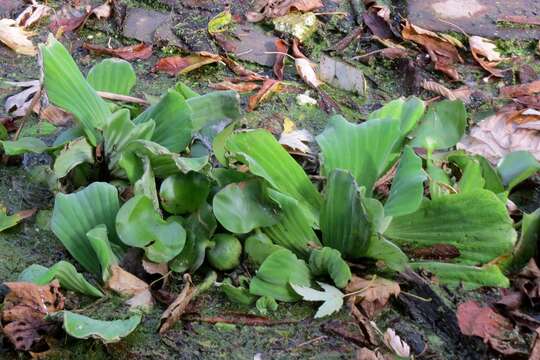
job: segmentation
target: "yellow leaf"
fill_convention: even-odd
[[[20,27],[16,25],[16,21],[11,19],[0,19],[0,42],[2,42],[17,53],[24,55],[32,56],[36,55],[36,49],[31,40],[27,38],[36,34],[35,33],[27,31]]]

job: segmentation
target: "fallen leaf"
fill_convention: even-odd
[[[24,90],[18,93],[7,98],[4,105],[6,112],[11,113],[12,116],[16,117],[20,117],[25,116],[29,111],[31,105],[32,107],[33,99],[37,96],[39,96],[41,85],[39,80],[30,80],[32,81],[18,82],[6,82],[6,84],[18,87],[26,88]]]
[[[454,80],[459,80],[460,77],[457,71],[453,66],[456,62],[464,63],[454,43],[450,42],[448,38],[440,36],[437,34],[414,25],[407,21],[402,31],[402,35],[404,39],[412,41],[421,45],[426,49],[435,67],[435,69],[444,73]]]
[[[518,15],[506,15],[496,20],[499,22],[508,22],[517,24],[530,25],[540,26],[540,19],[537,18],[539,17],[533,17]]]
[[[496,67],[503,59],[497,49],[496,45],[491,41],[485,38],[478,36],[470,36],[469,39],[469,43],[473,57],[480,65],[483,68],[494,76],[499,77],[504,77],[504,70],[498,69]]]
[[[114,291],[122,296],[130,297],[126,303],[133,307],[151,307],[153,304],[153,300],[151,294],[149,285],[145,282],[134,275],[126,271],[117,265],[112,265],[110,268],[110,278],[105,282],[105,287]]]
[[[303,153],[311,153],[311,148],[305,143],[309,143],[313,141],[313,135],[308,131],[304,129],[298,130],[295,125],[289,118],[285,117],[283,126],[284,130],[280,136],[279,143],[291,149],[292,150],[299,151]]]
[[[471,101],[472,90],[465,86],[455,90],[452,90],[437,82],[428,80],[423,80],[421,85],[423,89],[430,91],[445,97],[450,100],[457,100],[457,99],[461,100],[466,104],[470,103]]]
[[[355,296],[356,300],[369,318],[373,318],[378,312],[384,308],[390,299],[391,296],[398,296],[400,293],[400,288],[399,284],[393,281],[379,277],[374,277],[370,279],[365,279],[357,276],[353,276],[346,289],[347,294],[358,292]]]
[[[312,36],[317,31],[319,23],[316,15],[312,12],[303,13],[297,12],[292,12],[288,14],[274,19],[273,18],[272,22],[276,31],[299,41],[300,42],[304,42]]]
[[[247,13],[246,18],[251,22],[256,22],[261,21],[266,18],[269,19],[283,16],[294,10],[305,12],[311,11],[323,7],[323,4],[321,0],[257,0],[254,5],[254,11]]]
[[[149,274],[158,274],[164,276],[169,272],[169,269],[167,263],[155,263],[145,259],[142,260],[142,265],[145,271]]]
[[[535,81],[539,79],[539,77],[537,73],[533,67],[527,64],[522,64],[519,68],[518,75],[520,83],[523,84],[529,83]]]
[[[41,110],[40,115],[40,119],[44,120],[54,125],[60,126],[64,126],[69,124],[74,121],[73,115],[65,111],[58,107],[53,105],[48,105],[45,109]]]
[[[532,347],[532,349],[529,355],[529,359],[531,360],[540,359],[540,328],[537,328],[535,332],[535,338],[534,343]]]
[[[491,307],[481,307],[476,301],[468,301],[458,306],[457,313],[458,324],[461,331],[464,335],[480,337],[495,350],[503,354],[508,355],[514,354],[520,352],[512,347],[510,340],[509,333],[513,331],[513,325],[508,319],[495,312]]]
[[[317,88],[324,83],[319,80],[315,71],[315,64],[311,63],[308,59],[302,58],[295,58],[295,65],[297,72],[304,82],[308,85],[314,88]]]
[[[524,84],[519,85],[505,86],[500,89],[500,96],[506,98],[516,98],[516,97],[532,95],[536,93],[540,93],[540,79],[532,82]]]
[[[260,86],[259,84],[252,82],[245,82],[233,83],[229,81],[221,81],[223,82],[213,84],[209,84],[209,87],[218,90],[232,90],[240,93],[244,93],[253,91],[259,88]]]
[[[427,259],[446,260],[454,258],[460,256],[460,252],[458,248],[452,245],[448,244],[435,244],[428,247],[416,248],[412,250],[411,257],[422,259]]]
[[[515,102],[525,106],[529,108],[533,108],[537,110],[540,110],[540,95],[529,95],[525,96],[521,96],[514,99]]]
[[[390,10],[385,6],[381,6],[375,5],[370,7],[364,12],[363,17],[364,22],[374,35],[382,39],[388,39],[394,37],[392,30],[389,23]]]
[[[15,21],[18,26],[25,28],[29,27],[40,19],[49,15],[51,9],[49,6],[37,3],[35,0],[32,0],[32,4],[25,9],[24,11],[19,14]]]
[[[496,164],[508,153],[521,150],[528,151],[538,160],[540,160],[540,137],[537,130],[524,128],[530,124],[524,124],[520,125],[510,120],[517,113],[514,111],[506,111],[491,116],[475,125],[470,131],[457,145],[458,149],[465,150],[470,153],[481,155],[494,164]]]
[[[244,67],[237,62],[227,57],[224,57],[221,59],[234,74],[242,78],[241,82],[242,81],[265,81],[268,77],[257,73],[251,70],[249,70]]]
[[[200,52],[185,57],[179,56],[166,57],[159,60],[155,66],[155,71],[165,72],[171,75],[175,75],[184,74],[203,66],[221,61],[221,56],[206,52]]]
[[[254,110],[262,102],[266,99],[270,97],[274,92],[280,91],[281,87],[281,83],[277,80],[272,79],[268,79],[264,81],[264,82],[260,90],[255,95],[251,96],[248,100],[248,104],[247,111],[250,112]]]
[[[119,48],[109,48],[91,44],[85,42],[83,45],[84,48],[89,50],[100,55],[107,55],[124,59],[124,60],[147,59],[152,56],[152,45],[143,43],[138,44]]]
[[[182,291],[178,296],[174,302],[165,310],[161,317],[161,321],[159,329],[159,333],[163,334],[166,332],[178,321],[185,311],[186,308],[196,293],[196,287],[194,287],[191,281],[189,274],[185,274],[184,277],[185,282]]]
[[[24,28],[17,25],[16,21],[11,19],[0,19],[0,41],[13,50],[17,53],[23,55],[32,56],[36,55],[37,51],[31,40],[28,38],[36,34],[29,31],[24,30]]]
[[[91,13],[97,17],[95,18],[102,19],[106,19],[110,17],[112,13],[112,9],[109,3],[109,1],[108,1],[103,4],[94,8]]]
[[[531,259],[525,268],[522,269],[514,281],[516,287],[521,290],[522,293],[526,295],[533,305],[539,304],[540,300],[540,270],[537,265],[534,259]]]
[[[41,286],[31,283],[20,282],[4,283],[11,291],[5,296],[2,313],[2,322],[3,332],[14,345],[17,350],[32,350],[43,340],[42,335],[46,333],[51,324],[44,320],[45,316],[64,309],[64,298],[59,289],[59,283],[57,279],[49,284]]]
[[[89,6],[84,9],[84,13],[76,11],[69,11],[66,9],[56,15],[54,21],[49,25],[49,29],[54,33],[69,33],[74,31],[83,26],[87,19],[92,14],[92,10],[90,6]]]
[[[406,358],[410,357],[410,349],[409,345],[398,336],[392,328],[388,328],[384,335],[384,342],[388,348],[394,352],[398,357]]]
[[[218,14],[214,17],[208,22],[208,33],[213,34],[226,31],[228,26],[232,21],[232,15],[228,7],[225,10]]]
[[[340,310],[343,305],[344,294],[338,289],[333,286],[321,282],[317,282],[319,286],[324,290],[322,291],[316,290],[309,287],[301,286],[291,283],[290,285],[296,293],[302,296],[303,300],[310,301],[322,301],[323,303],[317,311],[314,317],[317,318],[328,316]]]
[[[284,69],[286,54],[288,53],[289,47],[288,43],[281,39],[277,39],[274,44],[275,46],[276,57],[275,62],[273,67],[273,71],[275,75],[278,80],[283,80],[284,74]]]

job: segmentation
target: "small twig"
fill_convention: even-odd
[[[149,105],[150,103],[146,100],[143,99],[130,96],[118,94],[107,92],[101,91],[97,91],[97,94],[104,99],[121,101],[126,102],[135,103],[143,105]]]
[[[438,18],[436,19],[442,22],[452,26],[456,28],[464,35],[468,38],[470,37],[462,28],[457,25],[453,23],[440,18]]]
[[[168,272],[164,274],[160,277],[157,279],[153,281],[149,284],[149,287],[151,287],[156,283],[159,281],[160,281],[166,278],[172,274],[172,271],[168,271]]]
[[[292,351],[299,348],[313,343],[327,338],[327,336],[323,335],[322,335],[304,342],[289,349],[289,351]]]
[[[346,16],[349,14],[346,12],[342,12],[336,11],[338,12],[327,12],[315,13],[313,14],[317,16],[328,15],[335,15]]]
[[[419,296],[405,291],[401,291],[400,293],[417,299],[426,302],[430,302],[434,299],[430,298],[424,298]]]
[[[296,60],[297,59],[292,56],[286,53],[280,52],[264,52],[264,54],[277,54],[287,56],[291,58],[292,60]]]
[[[356,60],[373,55],[384,51],[386,49],[377,49],[379,50],[372,51],[368,53],[362,55],[356,56],[351,58],[351,60]]]

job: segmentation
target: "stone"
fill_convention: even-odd
[[[125,24],[123,30],[123,35],[126,37],[131,38],[148,43],[153,43],[154,39],[154,34],[160,25],[168,21],[170,18],[170,14],[138,8],[128,8],[126,15]]]
[[[460,31],[456,27],[443,21],[449,22],[458,26],[470,35],[476,35],[491,38],[516,39],[538,39],[540,35],[540,26],[532,26],[504,23],[503,19],[507,16],[523,16],[538,20],[540,13],[540,0],[514,0],[510,1],[478,0],[436,0],[432,1],[418,0],[408,0],[408,19],[415,25],[437,32]]]
[[[0,0],[0,18],[15,18],[16,15],[20,12],[24,10],[25,6],[23,1],[21,0]]]
[[[366,85],[365,78],[362,71],[352,65],[326,55],[322,55],[320,60],[319,69],[319,76],[322,81],[336,88],[356,93],[361,96],[365,94],[366,90]]]

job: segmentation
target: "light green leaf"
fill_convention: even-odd
[[[386,104],[380,109],[373,112],[369,115],[368,120],[377,119],[383,119],[390,118],[399,120],[401,124],[400,126],[401,132],[403,136],[412,131],[424,114],[425,108],[425,103],[420,99],[416,97],[411,97],[407,100],[401,99],[394,100]]]
[[[225,31],[227,27],[232,21],[232,15],[230,11],[231,10],[226,9],[212,18],[208,23],[208,31],[211,35],[212,34]]]
[[[338,288],[345,288],[350,280],[352,276],[350,269],[347,263],[343,260],[339,251],[328,247],[322,247],[324,248],[312,250],[309,260],[309,266],[312,273],[315,276],[329,275],[330,277]]]
[[[54,173],[57,178],[62,178],[68,175],[69,172],[77,166],[84,163],[94,164],[94,148],[85,140],[87,139],[83,137],[70,142],[60,153],[54,163]]]
[[[509,190],[536,173],[536,172],[540,171],[540,164],[529,151],[517,151],[507,154],[498,165],[497,168],[502,178],[504,186]]]
[[[364,208],[362,202],[362,195],[352,175],[348,171],[337,169],[330,174],[325,192],[325,200],[321,212],[320,224],[322,235],[322,242],[326,246],[339,250],[343,257],[357,259],[363,256],[372,232],[372,225]]]
[[[403,271],[408,263],[408,257],[399,247],[390,241],[387,240],[378,235],[373,235],[365,252],[364,257],[373,259],[384,262],[387,267],[395,271]]]
[[[248,289],[243,286],[234,287],[230,278],[226,278],[220,286],[223,291],[227,297],[230,301],[244,305],[249,305],[253,304],[257,300],[256,296],[251,294]],[[242,282],[247,283],[247,280]],[[243,280],[246,280],[245,276]]]
[[[210,192],[211,185],[208,177],[203,174],[193,171],[186,174],[179,173],[167,177],[162,183],[160,189],[159,196],[161,200],[161,204],[166,211],[172,214],[179,215],[195,212],[198,209],[205,203]]]
[[[136,82],[136,75],[131,64],[124,60],[116,58],[109,58],[111,59],[106,59],[93,66],[88,73],[87,78],[88,83],[97,91],[101,91],[124,95],[129,95]]]
[[[85,79],[65,47],[50,34],[47,43],[39,45],[43,62],[44,84],[49,100],[55,105],[73,114],[78,122],[82,125],[85,132],[91,145],[97,145],[99,136],[97,129],[101,129],[104,125],[106,120],[111,113],[107,104],[99,97],[95,91]]]
[[[91,296],[98,297],[104,297],[103,293],[88,282],[82,274],[78,273],[75,267],[70,263],[66,261],[61,261],[49,268],[36,264],[34,264],[25,269],[19,276],[18,280],[21,281],[34,283],[38,285],[44,285],[48,284],[56,278],[59,282],[61,287],[65,289],[74,291]]]
[[[513,222],[506,210],[505,206],[494,193],[486,190],[479,190],[473,193],[467,193],[443,196],[432,200],[425,199],[420,208],[414,213],[398,217],[394,217],[384,236],[401,246],[418,247],[425,247],[437,244],[449,244],[457,247],[461,255],[454,260],[463,264],[482,264],[508,252],[512,249],[516,239],[516,233],[513,227]]]
[[[143,195],[137,195],[125,203],[120,209],[116,217],[116,229],[119,237],[126,245],[143,248],[148,259],[156,263],[164,263],[170,261],[181,252],[184,246],[186,237],[186,233],[183,227],[177,222],[172,221],[168,222],[164,221],[154,208],[151,200],[147,197]]]
[[[531,258],[537,255],[538,249],[538,243],[540,231],[540,209],[538,209],[530,214],[523,214],[520,238],[514,249],[510,258],[501,265],[502,269],[506,272],[517,272],[523,268]]]
[[[106,225],[111,245],[123,247],[117,237],[114,223],[119,207],[118,190],[111,184],[100,182],[95,182],[82,190],[68,195],[60,193],[56,195],[51,225],[52,230],[69,252],[86,270],[95,274],[101,274],[98,258],[87,238],[86,233],[102,223]]]
[[[392,164],[396,157],[393,151],[395,145],[401,140],[400,121],[391,118],[369,120],[359,125],[351,123],[341,116],[337,115],[332,117],[323,133],[316,138],[321,150],[322,175],[329,176],[336,168],[350,171],[359,186],[365,186],[369,196],[376,181]]]
[[[405,215],[416,211],[422,202],[424,189],[423,182],[428,178],[422,168],[422,160],[415,154],[413,148],[405,147],[392,184],[389,197],[384,206],[385,213],[389,216],[396,216]]]
[[[434,164],[433,160],[429,159],[427,161],[427,173],[429,177],[429,187],[431,198],[434,199],[448,195],[450,192],[451,186],[450,179],[446,171],[439,167]]]
[[[261,227],[272,226],[278,222],[277,211],[272,203],[265,196],[263,186],[260,180],[254,179],[248,181],[230,184],[225,187],[216,194],[213,199],[213,210],[217,219],[224,228],[233,233],[240,234],[244,234]]]
[[[431,152],[435,150],[447,149],[457,144],[464,134],[466,126],[467,113],[463,102],[460,100],[451,101],[447,100],[443,100],[432,105],[429,109],[415,132],[415,137],[412,143],[412,147],[422,147]]]
[[[414,270],[424,269],[434,273],[440,283],[454,288],[460,286],[465,290],[473,290],[482,287],[495,287],[508,288],[510,284],[509,280],[504,275],[496,265],[486,265],[482,267],[469,266],[465,265],[436,262],[418,262],[409,264]]]
[[[309,287],[311,284],[311,275],[308,267],[304,261],[299,259],[290,251],[286,249],[282,249],[268,256],[257,272],[250,284],[250,293],[255,295],[272,297],[277,300],[288,302],[298,301],[300,298],[290,286],[291,283],[301,286],[305,286]]]
[[[142,319],[142,314],[136,314],[125,320],[119,320],[107,321],[97,320],[68,311],[63,311],[64,318],[63,325],[67,334],[78,339],[84,339],[93,338],[98,339],[106,343],[110,343],[117,342],[128,335],[136,329]]]
[[[144,172],[140,179],[135,182],[133,189],[134,195],[144,195],[153,201],[152,203],[156,211],[160,211],[160,206],[157,191],[155,179],[151,165],[150,161],[147,157],[143,157],[142,160],[143,164]]]
[[[196,132],[200,131],[204,126],[212,125],[224,120],[228,119],[232,121],[237,120],[241,118],[240,103],[240,96],[234,91],[218,91],[199,96],[186,96],[187,102],[192,112],[191,120],[193,131]]]
[[[212,145],[212,149],[216,158],[223,166],[227,166],[228,162],[226,156],[226,143],[229,138],[233,133],[236,126],[235,122],[230,124],[219,133],[215,136]]]
[[[343,305],[343,300],[344,294],[338,289],[330,285],[319,282],[317,283],[322,287],[324,291],[315,290],[309,287],[301,286],[295,284],[291,282],[291,285],[295,292],[302,296],[303,299],[307,301],[323,301],[323,304],[319,308],[314,317],[319,318],[327,316],[339,311]]]
[[[276,251],[282,249],[282,247],[274,244],[272,242],[268,236],[261,232],[259,232],[253,235],[252,235],[245,240],[244,247],[244,251],[250,261],[256,266],[260,266],[269,255]]]
[[[31,152],[34,153],[42,153],[50,149],[42,140],[32,137],[24,137],[14,141],[0,141],[3,147],[5,154],[12,156],[19,155]]]
[[[472,156],[462,151],[456,151],[449,154],[448,159],[451,162],[457,164],[464,174],[469,163],[474,163],[478,164],[481,170],[481,175],[483,179],[483,188],[491,191],[497,194],[505,191],[500,174],[498,172],[484,157],[478,155]],[[469,175],[465,178],[470,177],[475,178],[477,177]],[[475,171],[477,169],[471,169]]]
[[[312,214],[312,222],[317,224],[318,220],[319,209],[321,205],[321,197],[307,175],[302,168],[286,151],[273,136],[272,134],[265,130],[255,130],[253,131],[243,132],[232,135],[227,142],[226,148],[235,158],[249,166],[250,172],[267,180],[273,188],[295,200]]]
[[[473,159],[472,161],[468,162],[463,170],[462,175],[458,183],[459,191],[463,193],[468,192],[475,192],[476,190],[483,189],[485,184],[485,181],[482,175],[482,169],[479,162]]]
[[[185,99],[189,99],[195,97],[199,97],[200,95],[185,84],[182,82],[178,82],[175,87],[175,90],[182,95]]]
[[[89,241],[95,253],[100,265],[101,269],[102,279],[104,283],[110,278],[111,274],[111,266],[116,265],[120,262],[117,257],[114,253],[112,249],[108,238],[107,229],[105,225],[102,224],[97,226],[91,230],[86,234]]]
[[[33,215],[35,210],[27,210],[18,212],[12,215],[7,215],[7,209],[0,205],[0,232],[15,226],[25,219]]]
[[[19,135],[21,137],[30,137],[45,136],[50,135],[56,132],[57,128],[52,124],[45,121],[41,121],[34,125],[22,128],[22,129]]]
[[[256,307],[260,314],[264,316],[268,314],[270,312],[276,311],[278,308],[278,304],[274,298],[268,296],[264,296],[259,298],[256,302]]]

